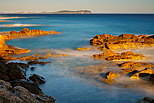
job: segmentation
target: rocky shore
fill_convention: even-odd
[[[1,90],[0,97],[0,102],[3,103],[54,103],[55,101],[55,99],[54,98],[50,96],[44,95],[42,91],[39,87],[39,84],[44,84],[45,82],[45,78],[36,74],[34,74],[28,78],[26,78],[26,70],[29,69],[33,70],[34,68],[35,67],[29,68],[31,64],[32,65],[37,64],[44,65],[51,62],[44,62],[36,61],[36,60],[48,58],[46,57],[62,56],[60,55],[51,53],[45,54],[38,54],[31,56],[22,57],[18,58],[10,56],[12,54],[19,54],[26,53],[30,52],[30,50],[12,46],[13,45],[6,45],[5,41],[8,40],[12,39],[27,38],[36,36],[40,36],[54,34],[58,34],[59,32],[52,31],[46,32],[48,31],[36,30],[30,30],[26,28],[24,28],[24,29],[18,32],[17,31],[5,32],[1,33],[0,38],[0,92]],[[14,62],[10,63],[7,62],[12,60],[16,60],[29,61],[28,63],[18,63],[20,62],[12,63]],[[62,55],[63,56],[65,56],[66,55]]]

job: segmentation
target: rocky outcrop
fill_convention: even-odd
[[[112,35],[108,34],[103,34],[101,35],[97,35],[90,40],[90,44],[94,46],[99,46],[99,49],[104,50],[112,50],[127,49],[133,49],[147,47],[154,46],[154,36],[142,35],[137,36],[133,34],[124,34],[117,36]]]
[[[22,38],[28,38],[38,36],[48,35],[53,34],[59,34],[60,32],[53,31],[49,31],[37,30],[36,29],[30,30],[26,28],[24,28],[24,29],[18,32],[17,31],[5,32],[1,33],[5,40],[17,39]]]
[[[44,84],[46,82],[45,79],[44,77],[43,79],[43,77],[36,74],[33,74],[33,75],[29,77],[29,79],[36,83],[40,84]]]
[[[30,52],[30,50],[17,47],[12,46],[10,45],[6,45],[5,40],[4,42],[4,38],[1,34],[0,36],[0,56],[5,57],[6,57],[10,54],[20,54]]]
[[[14,81],[11,81],[11,85],[14,87],[17,86],[21,86],[25,88],[32,93],[37,94],[43,94],[42,90],[39,88],[38,84],[32,82],[28,82],[25,80],[18,80]]]
[[[2,80],[0,80],[0,103],[54,103],[55,101],[55,99],[49,96],[42,94],[34,94],[30,92],[26,89],[24,87],[18,86],[12,87],[10,83],[8,82],[6,82]]]
[[[131,51],[124,52],[120,53],[116,53],[112,51],[107,51],[101,54],[97,54],[93,55],[94,58],[108,60],[108,61],[113,60],[139,60],[144,58],[145,57],[141,54],[138,54]]]
[[[149,97],[145,97],[141,99],[136,102],[137,103],[154,103],[154,98]]]
[[[117,65],[121,68],[129,68],[139,70],[141,70],[145,68],[150,68],[154,67],[154,65],[149,63],[141,62],[125,62]]]

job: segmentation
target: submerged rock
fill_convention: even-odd
[[[97,35],[90,40],[90,44],[94,46],[99,46],[100,48],[98,49],[105,50],[110,50],[125,49],[131,49],[140,48],[154,46],[154,40],[153,36],[143,35],[135,36],[137,35],[131,34],[124,34],[117,36],[112,35],[108,34],[104,34],[100,35]]]

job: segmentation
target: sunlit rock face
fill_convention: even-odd
[[[112,51],[109,51],[105,52],[101,54],[97,54],[93,55],[94,58],[108,60],[108,61],[113,60],[117,60],[115,61],[120,60],[139,60],[144,58],[145,57],[141,54],[138,54],[131,51],[124,52],[120,53],[116,53]]]
[[[127,49],[133,49],[147,47],[154,46],[154,36],[142,35],[137,36],[133,34],[124,34],[117,36],[112,35],[108,34],[103,34],[101,35],[97,35],[90,40],[90,44],[94,46],[99,46],[99,49],[104,50],[112,50]]]
[[[29,28],[24,28],[24,29],[18,32],[17,31],[5,32],[1,33],[3,36],[5,40],[17,39],[22,38],[27,38],[36,36],[40,36],[54,34],[58,34],[61,32],[51,31],[46,31],[34,29],[32,30],[27,29]]]

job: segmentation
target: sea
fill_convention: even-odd
[[[138,100],[146,96],[154,97],[154,86],[147,84],[140,83],[134,87],[133,84],[134,82],[129,84],[128,78],[124,77],[118,80],[125,82],[130,86],[124,86],[108,84],[98,80],[97,78],[99,74],[91,72],[86,71],[93,71],[93,67],[94,68],[101,65],[109,64],[105,67],[106,71],[120,69],[116,66],[113,66],[106,61],[101,60],[97,60],[91,57],[94,54],[102,53],[103,52],[96,49],[88,51],[79,51],[75,48],[84,47],[90,47],[90,41],[95,35],[106,34],[120,35],[123,34],[148,35],[154,35],[154,14],[1,14],[1,16],[8,17],[20,17],[18,18],[12,18],[2,19],[7,22],[0,22],[0,32],[15,31],[19,31],[25,28],[32,29],[36,29],[48,31],[54,31],[61,32],[60,34],[56,34],[50,35],[31,38],[17,39],[6,41],[7,45],[11,45],[23,48],[29,49],[32,51],[29,53],[15,56],[19,56],[32,55],[38,53],[45,53],[68,54],[71,56],[54,57],[48,58],[40,61],[47,61],[52,62],[45,65],[31,65],[37,68],[32,72],[29,68],[27,71],[27,77],[33,74],[37,74],[42,76],[46,79],[46,83],[39,86],[45,94],[49,95],[55,98],[57,103],[134,103]],[[135,52],[143,54],[150,57],[146,62],[154,63],[153,59],[154,55],[154,48],[150,48],[142,50],[134,50]]]

